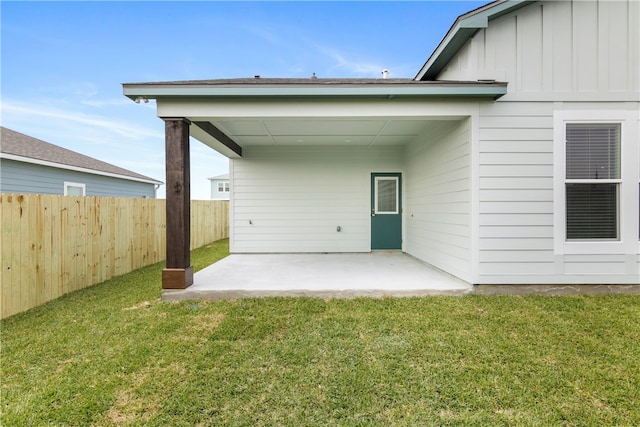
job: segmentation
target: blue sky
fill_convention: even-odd
[[[136,104],[122,95],[122,83],[156,81],[251,77],[258,74],[264,77],[308,77],[315,73],[319,77],[379,77],[382,69],[390,69],[390,78],[414,77],[458,16],[489,1],[325,2],[257,2],[179,1],[104,2],[84,1],[56,2],[4,1],[0,3],[1,35],[1,102],[0,121],[3,126],[163,181],[164,177],[164,123],[155,116],[155,103]],[[192,199],[209,199],[209,177],[228,172],[228,160],[195,140],[191,146]],[[164,197],[164,186],[158,196]]]

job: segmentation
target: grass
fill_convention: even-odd
[[[433,425],[640,425],[640,297],[631,295],[571,296],[483,296],[332,300],[300,298],[273,298],[210,302],[160,302],[160,263],[77,292],[2,322],[2,426],[47,425],[149,425],[153,426],[268,425],[428,426]],[[197,270],[227,254],[226,240],[193,251],[192,262]]]

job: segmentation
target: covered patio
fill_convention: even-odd
[[[211,300],[274,296],[287,297],[300,296],[325,298],[386,297],[397,297],[439,295],[462,295],[473,291],[473,286],[426,264],[417,259],[399,251],[379,251],[368,253],[318,254],[233,254],[196,273],[193,285],[183,290],[163,289],[163,300],[170,301],[205,299]]]
[[[477,137],[478,103],[492,102],[506,93],[505,82],[424,82],[406,79],[254,79],[123,84],[125,95],[138,102],[155,98],[158,116],[165,121],[167,208],[167,263],[162,279],[164,298],[229,297],[247,295],[422,295],[447,292],[466,292],[472,283],[470,217],[472,206],[471,164],[473,139]],[[190,138],[196,139],[231,159],[230,258],[194,276],[189,256]],[[393,245],[379,245],[377,237],[389,230],[377,219],[400,217],[394,229]],[[378,188],[389,182],[394,183],[392,207],[382,209],[378,203]],[[398,253],[379,254],[376,249],[398,249]],[[440,234],[436,239],[428,236],[433,232]]]

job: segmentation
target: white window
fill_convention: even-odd
[[[398,177],[375,177],[375,214],[399,214],[399,181]]]
[[[621,146],[620,141],[621,123],[565,123],[565,159],[566,241],[592,240],[619,240],[619,198],[621,181]]]
[[[554,249],[557,254],[618,253],[633,253],[638,251],[640,216],[638,186],[638,120],[631,111],[559,111],[554,114]]]
[[[218,192],[220,193],[225,192],[229,192],[229,182],[219,182],[218,185]]]
[[[80,183],[68,182],[64,182],[64,195],[67,196],[85,196],[86,186],[85,184]]]

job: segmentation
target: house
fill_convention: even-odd
[[[640,1],[537,1],[499,0],[460,16],[413,79],[275,79],[265,78],[123,84],[125,96],[156,99],[158,116],[166,122],[168,188],[185,189],[168,194],[167,214],[175,221],[168,231],[171,253],[162,281],[165,288],[189,286],[192,272],[188,255],[188,151],[189,134],[231,159],[230,245],[232,253],[365,252],[381,249],[402,251],[472,284],[640,284],[639,130],[640,108]]]
[[[157,189],[162,182],[55,145],[6,128],[1,127],[0,160],[0,193],[29,193],[83,196],[105,196],[155,198]]]
[[[230,187],[229,174],[224,174],[208,178],[210,182],[211,188],[211,200],[230,200]]]

